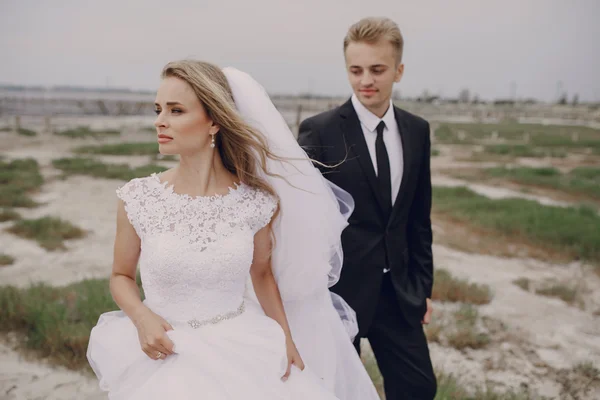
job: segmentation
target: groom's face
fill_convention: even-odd
[[[346,47],[345,58],[348,77],[353,90],[361,103],[368,109],[375,112],[383,108],[383,113],[387,109],[392,93],[394,83],[399,82],[402,76],[404,66],[397,61],[397,53],[392,44],[384,40],[375,43],[357,42],[352,42]]]

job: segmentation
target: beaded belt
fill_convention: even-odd
[[[210,319],[206,320],[200,321],[196,319],[189,320],[187,323],[191,328],[196,329],[207,325],[216,324],[225,320],[231,319],[240,315],[245,311],[245,304],[243,301],[237,310],[224,314],[218,315]]]

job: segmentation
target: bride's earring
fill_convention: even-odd
[[[213,135],[215,134],[211,135],[211,142],[210,146],[211,148],[215,148],[216,144],[215,143],[215,135]]]

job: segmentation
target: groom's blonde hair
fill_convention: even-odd
[[[401,62],[402,58],[404,43],[403,37],[397,24],[389,18],[379,17],[368,17],[361,20],[351,26],[348,31],[344,39],[344,53],[351,42],[364,42],[372,44],[383,40],[387,40],[393,46],[397,53],[397,64]]]

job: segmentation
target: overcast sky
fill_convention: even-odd
[[[509,97],[514,81],[517,96],[551,100],[556,98],[559,81],[570,96],[578,92],[580,100],[600,101],[600,0],[235,0],[99,0],[0,0],[0,84],[113,86],[155,90],[162,65],[171,60],[191,57],[237,67],[251,73],[272,93],[292,93],[349,94],[350,88],[345,77],[342,41],[349,26],[364,16],[388,16],[398,23],[405,38],[405,76],[398,86],[402,94],[416,96],[424,91],[445,96],[456,96],[463,87],[483,98]]]

